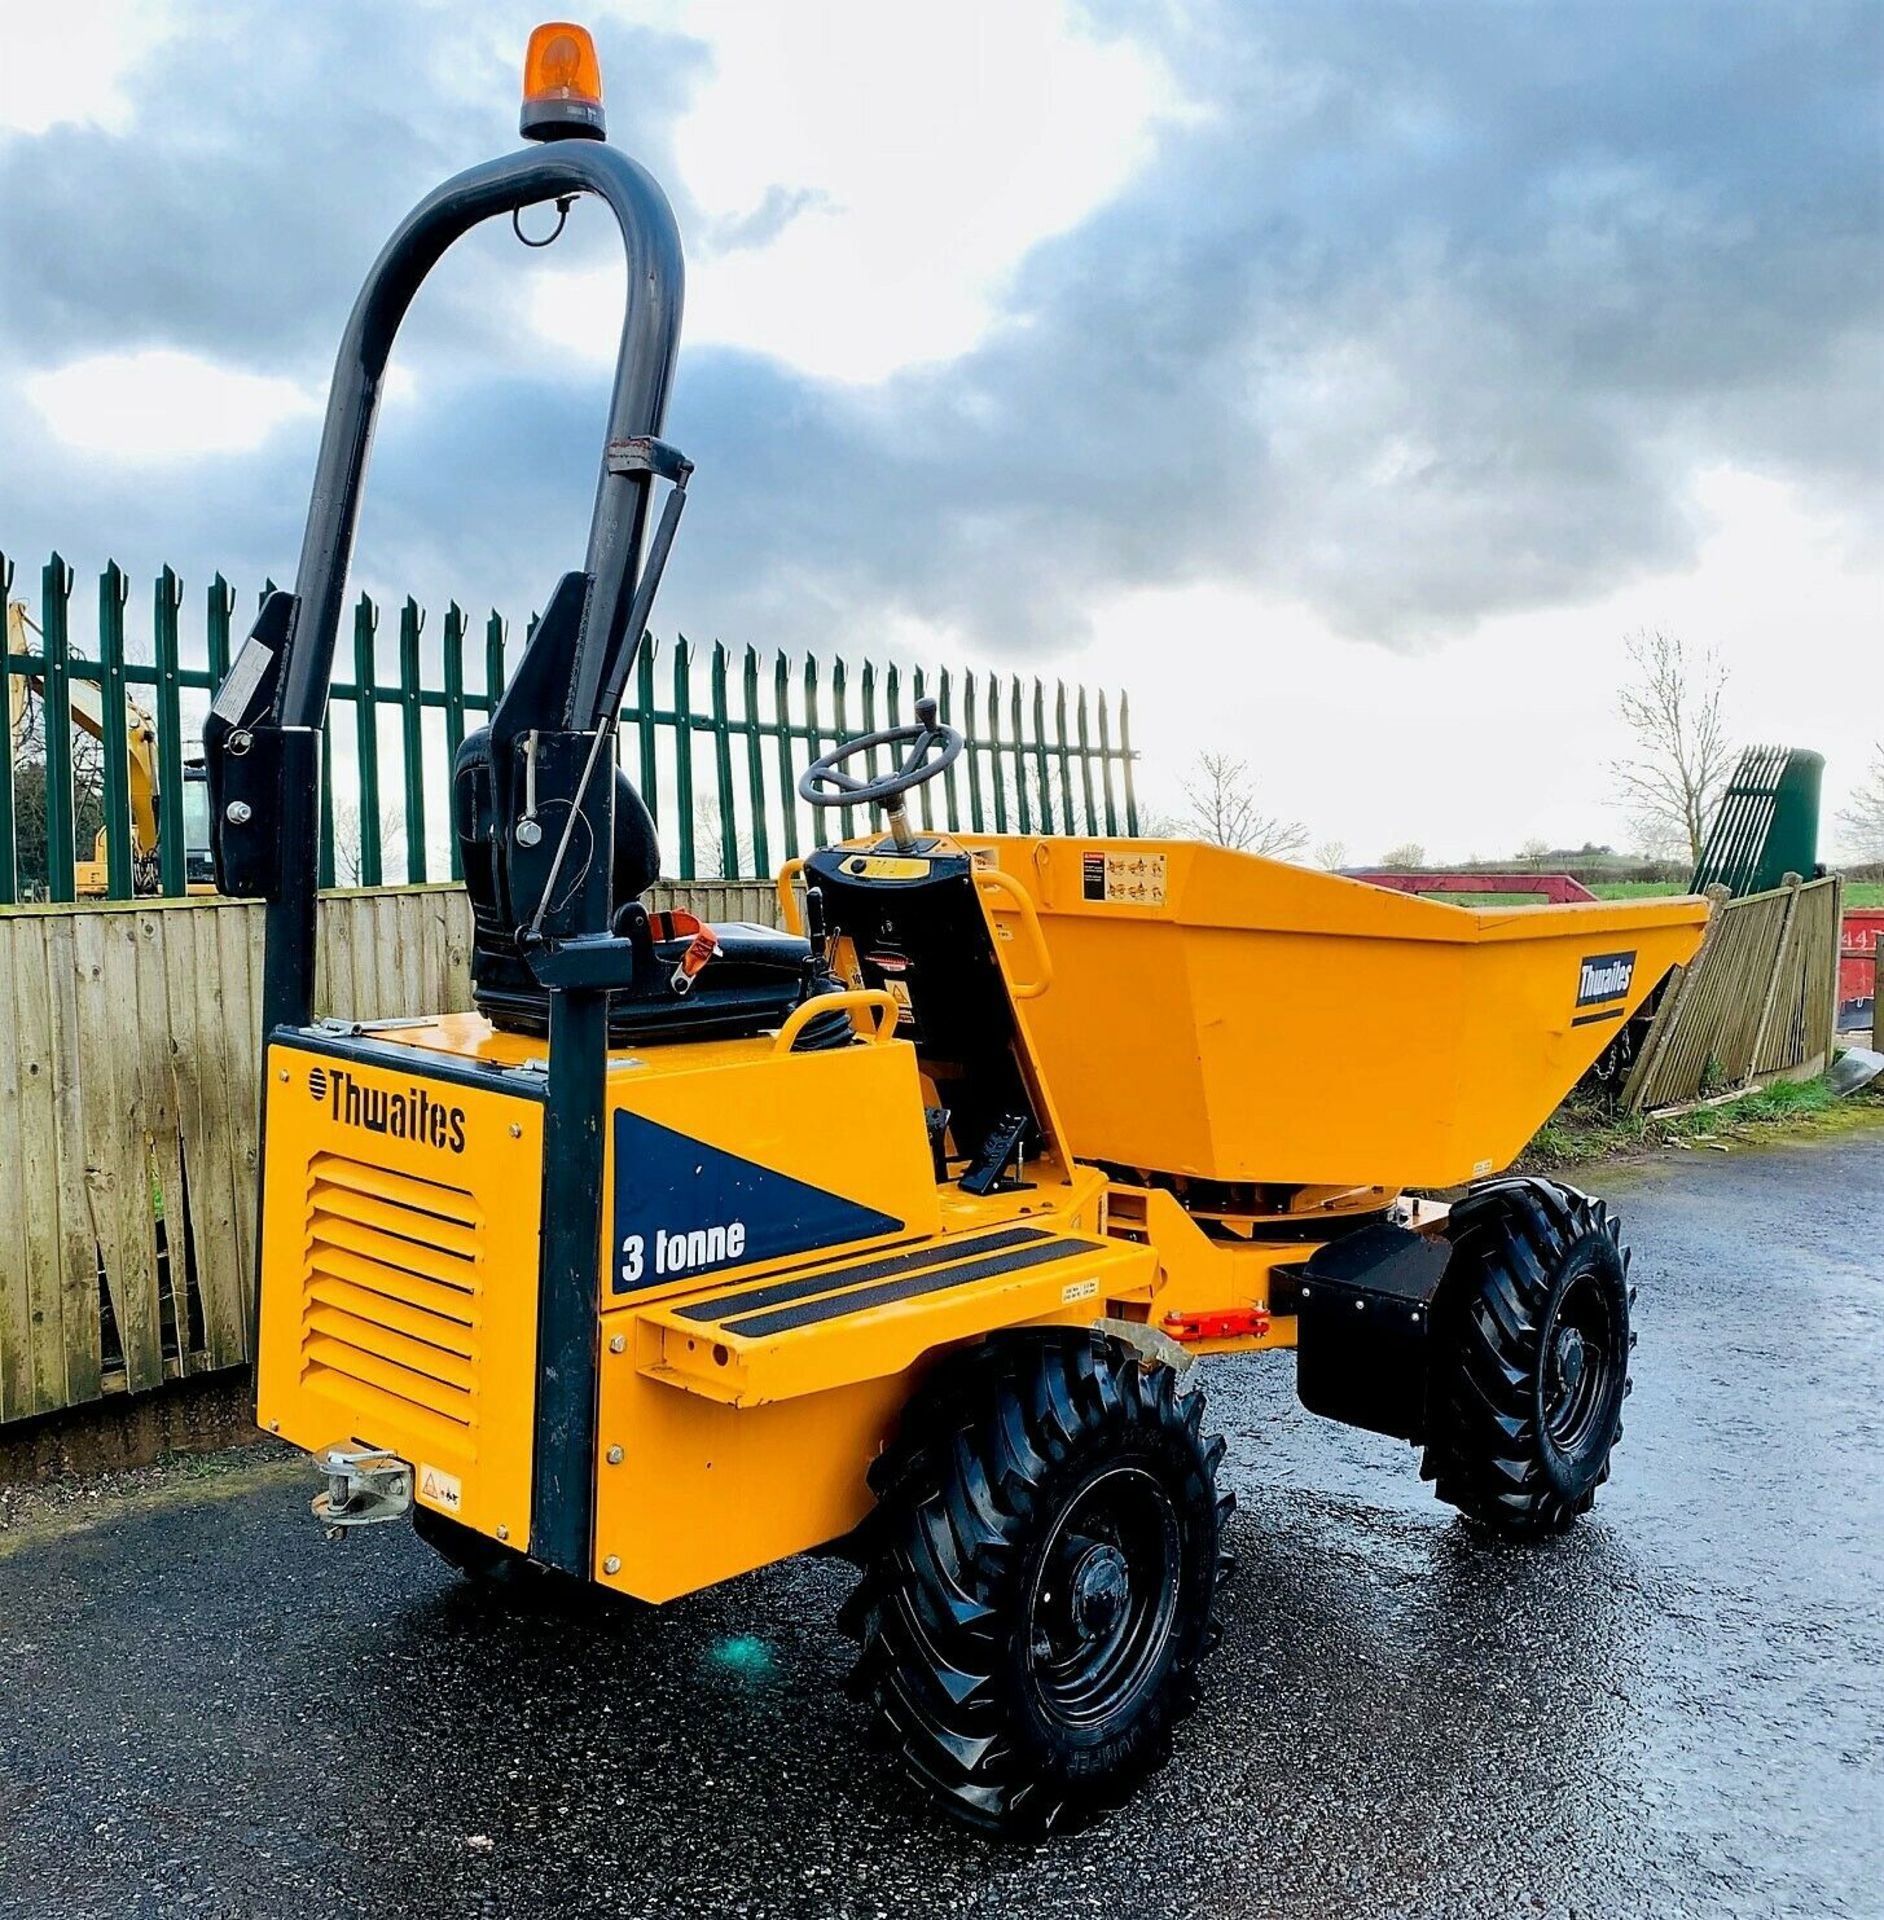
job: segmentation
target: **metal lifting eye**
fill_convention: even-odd
[[[520,223],[520,209],[513,209],[512,216],[513,230],[521,243],[530,248],[537,249],[548,247],[559,238],[566,222],[568,211],[577,195],[571,194],[558,197],[555,203],[558,215],[557,225],[545,238],[533,240],[523,233]]]

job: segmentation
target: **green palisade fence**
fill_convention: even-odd
[[[660,825],[666,878],[761,878],[805,849],[868,830],[861,812],[809,810],[795,796],[802,765],[847,737],[913,721],[915,702],[929,693],[970,744],[958,763],[916,797],[921,824],[970,832],[1135,835],[1138,824],[1127,699],[1034,678],[761,653],[756,648],[699,647],[685,638],[644,644],[619,740],[620,756]],[[228,668],[239,597],[219,573],[208,587],[192,663],[185,665],[184,582],[165,566],[150,598],[148,649],[126,638],[140,627],[126,574],[113,562],[99,576],[96,647],[89,655],[71,641],[74,571],[55,553],[41,571],[37,604],[16,588],[14,563],[0,554],[0,599],[26,602],[25,651],[9,637],[6,664],[39,701],[41,749],[27,760],[11,720],[0,738],[0,906],[34,899],[70,902],[101,826],[106,897],[180,893],[204,883],[200,852],[191,875],[187,771],[208,699]],[[465,734],[483,721],[505,681],[509,624],[493,610],[484,623],[481,672],[468,616],[454,602],[436,629],[410,596],[398,611],[394,677],[385,677],[394,637],[374,600],[362,593],[353,612],[351,677],[332,686],[321,796],[321,884],[370,886],[461,877],[448,811],[449,764]],[[158,844],[140,887],[127,770],[127,699],[155,731]],[[95,793],[75,781],[73,693],[101,719]]]

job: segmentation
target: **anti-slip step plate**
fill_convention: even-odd
[[[1015,1227],[993,1232],[929,1242],[919,1247],[861,1262],[822,1269],[696,1301],[675,1310],[680,1319],[721,1325],[743,1316],[867,1283],[962,1261],[1050,1238],[1043,1228]]]
[[[724,1330],[751,1337],[775,1335],[939,1291],[1103,1250],[1097,1242],[1043,1238],[1038,1242],[926,1273],[920,1272],[845,1293],[815,1299],[726,1322]]]
[[[677,1305],[651,1307],[635,1312],[635,1366],[644,1376],[724,1404],[754,1406],[900,1373],[936,1347],[1011,1326],[1086,1321],[1105,1313],[1108,1303],[1146,1296],[1156,1257],[1147,1247],[1019,1225],[941,1239],[913,1248],[745,1286]]]

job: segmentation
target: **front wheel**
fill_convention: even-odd
[[[1224,1443],[1202,1437],[1202,1394],[1181,1391],[1170,1367],[1149,1366],[1097,1335],[1070,1333],[991,1342],[940,1371],[911,1406],[900,1441],[879,1463],[880,1506],[865,1536],[866,1572],[845,1619],[864,1646],[853,1681],[914,1783],[958,1820],[1008,1836],[1031,1836],[1080,1823],[1114,1803],[1167,1756],[1171,1726],[1195,1701],[1194,1671],[1218,1638],[1210,1605],[1229,1562],[1220,1538],[1233,1501],[1214,1486]]]
[[[1560,1531],[1591,1507],[1622,1431],[1621,1408],[1630,1388],[1630,1254],[1606,1204],[1565,1186],[1537,1179],[1509,1179],[1482,1186],[1453,1208],[1448,1228],[1454,1256],[1434,1306],[1427,1442],[1422,1471],[1439,1497],[1482,1523],[1517,1535]]]

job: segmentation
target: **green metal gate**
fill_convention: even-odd
[[[924,826],[988,832],[1134,834],[1138,826],[1127,698],[1014,674],[918,668],[696,645],[685,638],[645,644],[620,735],[620,754],[663,829],[664,871],[673,879],[754,877],[828,839],[828,815],[801,807],[795,794],[798,769],[842,738],[913,719],[916,700],[932,692],[943,718],[967,734],[968,752],[918,800]],[[37,612],[10,629],[6,674],[29,677],[42,708],[43,744],[32,778],[42,806],[38,857],[21,860],[22,758],[10,723],[0,738],[0,903],[75,898],[80,798],[102,817],[107,898],[131,898],[137,886],[127,775],[128,715],[134,705],[151,723],[156,742],[157,892],[181,896],[193,882],[188,849],[204,827],[193,815],[186,697],[201,705],[228,670],[238,597],[221,573],[206,588],[199,641],[185,651],[183,581],[166,565],[153,586],[148,653],[126,643],[131,583],[114,561],[98,577],[96,645],[88,657],[71,639],[74,572],[57,553],[41,568]],[[479,725],[505,683],[509,624],[492,610],[477,648],[466,613],[452,602],[428,656],[426,612],[409,596],[398,609],[395,674],[383,676],[380,606],[363,593],[354,607],[352,676],[332,687],[322,793],[321,884],[375,885],[459,877],[456,843],[446,830],[449,765],[468,728]],[[102,717],[96,793],[74,785],[72,687],[96,686]],[[358,829],[337,815],[335,774],[357,803]],[[14,565],[0,554],[0,599],[13,599]],[[863,830],[861,817],[843,809],[838,838]]]

